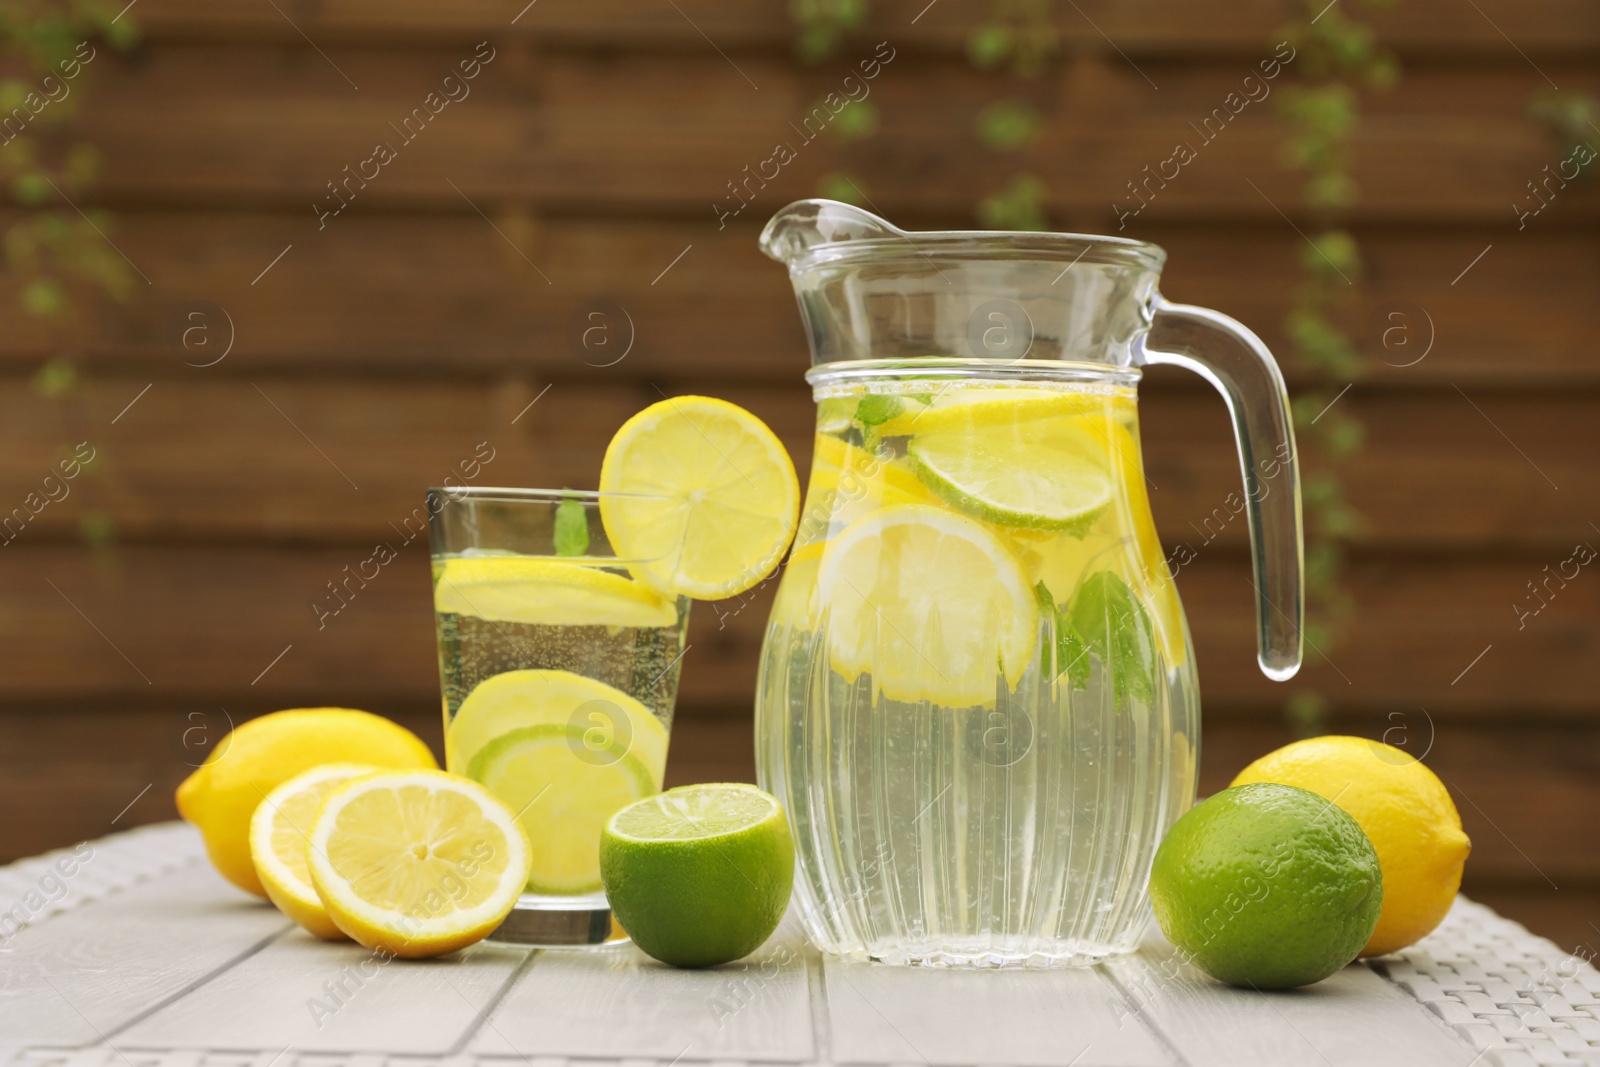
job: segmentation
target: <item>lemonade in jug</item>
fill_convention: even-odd
[[[1184,614],[1151,517],[1140,453],[1135,390],[1142,365],[1168,361],[1199,371],[1224,392],[1238,432],[1254,553],[1262,669],[1287,679],[1299,667],[1301,536],[1293,441],[1281,379],[1269,353],[1246,328],[1212,311],[1162,302],[1156,287],[1163,251],[1138,241],[1064,234],[906,233],[857,208],[808,200],[780,211],[761,238],[764,252],[788,265],[810,341],[818,419],[810,486],[765,637],[755,727],[760,782],[787,807],[797,846],[796,898],[809,934],[824,950],[858,959],[959,966],[1088,964],[1134,948],[1148,917],[1146,882],[1159,839],[1194,799],[1199,724],[1196,674]]]

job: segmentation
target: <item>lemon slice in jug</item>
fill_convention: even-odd
[[[1002,685],[1014,687],[1035,656],[1040,615],[1035,594],[1019,561],[998,535],[976,521],[936,507],[913,504],[885,508],[856,522],[828,544],[819,570],[815,613],[826,616],[831,667],[851,682],[870,671],[876,687],[889,699],[961,707],[994,703]]]

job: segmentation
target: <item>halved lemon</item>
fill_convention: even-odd
[[[317,812],[328,794],[353,778],[381,771],[379,766],[352,763],[332,763],[316,766],[282,783],[264,797],[252,816],[249,836],[250,852],[258,875],[269,899],[286,915],[315,936],[330,940],[343,940],[347,936],[331,921],[311,881],[307,853]]]
[[[667,627],[678,623],[677,604],[643,584],[593,566],[548,559],[508,556],[452,558],[445,562],[434,590],[436,610],[498,621],[529,624],[625,627]]]
[[[858,521],[829,543],[820,565],[815,613],[827,616],[830,664],[849,681],[871,672],[874,684],[887,698],[957,707],[992,704],[997,698],[1001,681],[1014,688],[1035,656],[1039,625],[1038,602],[1021,565],[1001,538],[982,524],[952,512],[925,505],[904,505],[884,509]]]
[[[442,955],[470,945],[489,935],[512,910],[526,883],[532,859],[529,846],[511,811],[475,781],[436,771],[391,771],[355,778],[331,792],[319,810],[308,850],[311,881],[335,926],[363,946],[410,958]]]
[[[599,846],[602,829],[613,814],[634,802],[658,792],[659,782],[639,759],[617,743],[608,744],[601,733],[563,725],[546,725],[518,729],[491,742],[474,759],[467,773],[514,810],[532,848],[533,860],[527,883],[529,892],[559,895],[592,893],[601,889]]]
[[[667,728],[647,707],[627,693],[594,679],[562,669],[507,671],[484,680],[469,693],[446,730],[447,764],[456,772],[466,771],[486,745],[516,730],[547,725],[578,727],[592,739],[603,739],[606,744],[621,744],[644,765],[659,789],[664,773],[668,742]]]
[[[682,396],[659,401],[632,417],[618,431],[606,450],[600,478],[602,520],[614,550],[637,578],[663,594],[718,600],[744,591],[761,582],[780,561],[795,531],[801,494],[792,461],[774,433],[754,415],[726,401],[700,396]]]

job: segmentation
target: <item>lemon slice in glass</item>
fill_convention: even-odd
[[[981,524],[952,512],[923,504],[887,508],[858,521],[829,543],[818,574],[816,614],[826,614],[831,667],[851,682],[868,671],[885,698],[958,707],[992,704],[1003,686],[1014,687],[1035,657],[1039,625],[1038,602],[1021,565],[999,536]]]
[[[533,848],[533,861],[527,884],[528,892],[558,895],[587,894],[601,889],[599,846],[602,828],[613,814],[630,804],[658,792],[657,782],[639,759],[619,745],[607,745],[599,735],[574,727],[547,725],[516,730],[491,742],[474,759],[467,772],[516,812]]]
[[[743,592],[761,582],[780,561],[795,531],[801,494],[792,461],[774,433],[754,415],[726,401],[700,396],[683,396],[660,401],[633,416],[618,431],[607,448],[600,477],[601,516],[613,549],[640,581],[665,594],[716,600]]]
[[[663,777],[668,745],[667,727],[646,706],[623,691],[594,679],[560,669],[506,671],[484,680],[470,692],[445,730],[449,767],[459,770],[469,768],[486,745],[518,729],[551,725],[579,728],[594,743],[621,746],[641,762],[659,789]]]
[[[269,898],[277,908],[313,935],[327,940],[344,940],[346,936],[329,917],[310,879],[307,851],[317,811],[326,797],[335,789],[354,778],[382,770],[379,766],[351,763],[329,763],[313,767],[276,787],[262,799],[251,818],[249,842],[253,863]]]
[[[474,781],[437,771],[391,771],[356,778],[330,793],[319,810],[308,850],[310,877],[333,923],[360,944],[408,958],[438,956],[482,940],[498,926],[514,906],[527,881],[532,859],[528,843],[512,812]]]
[[[495,621],[528,624],[624,627],[667,627],[678,623],[677,605],[645,585],[594,566],[545,559],[507,556],[452,558],[445,562],[435,587],[435,607],[439,613],[454,613]]]

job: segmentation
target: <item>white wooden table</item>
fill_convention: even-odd
[[[599,951],[534,951],[485,943],[445,960],[381,963],[357,945],[320,943],[213,874],[191,829],[171,823],[120,834],[68,850],[0,867],[0,1046],[0,1067],[643,1067],[650,1065],[816,1064],[1236,1067],[1255,1064],[1384,1067],[1600,1064],[1600,974],[1479,905],[1462,900],[1438,932],[1401,956],[1351,968],[1309,990],[1269,994],[1223,988],[1180,962],[1156,934],[1137,955],[1092,969],[1033,972],[965,972],[867,966],[820,958],[789,922],[758,954],[741,963],[701,973],[665,969],[629,947]]]

